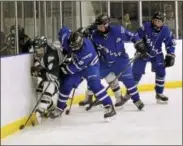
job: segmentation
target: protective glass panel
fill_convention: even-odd
[[[159,11],[163,13],[165,17],[165,21],[164,23],[169,26],[169,27],[175,35],[175,2],[173,1],[144,1],[146,2],[142,2],[142,8],[143,22],[148,21],[150,21],[155,12]]]
[[[110,6],[111,18],[112,24],[117,24],[122,25],[127,29],[132,31],[136,31],[138,29],[139,25],[139,12],[138,3],[137,1],[123,2],[112,2],[114,1],[110,2]]]
[[[181,1],[179,1],[178,4],[178,23],[179,21],[178,25],[179,31],[178,30],[179,33],[178,35],[180,40],[181,39],[183,38],[183,2]]]
[[[81,21],[80,2],[78,1],[63,1],[62,4],[62,17],[63,15],[62,20],[63,24],[62,25],[66,26],[72,30],[74,31],[75,30],[79,27],[81,26]]]
[[[1,20],[4,20],[1,23],[1,30],[0,35],[1,41],[0,46],[1,52],[1,56],[8,55],[15,55],[16,53],[16,43],[15,26],[15,2],[13,1],[4,1],[2,2],[1,3],[1,9],[2,7],[1,14]]]
[[[96,18],[96,16],[97,16],[103,13],[107,13],[108,12],[107,9],[107,2],[105,1],[92,1],[88,2],[84,1],[82,2],[84,10],[83,8],[82,13],[83,15],[82,16],[83,26],[87,26],[94,22]]]

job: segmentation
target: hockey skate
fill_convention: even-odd
[[[104,106],[105,110],[104,117],[105,119],[108,118],[112,117],[117,114],[116,113],[115,109],[113,105],[108,105]]]
[[[102,102],[97,99],[95,101],[94,99],[93,106],[103,105],[102,104]]]
[[[142,110],[144,108],[144,104],[143,103],[140,99],[138,100],[134,102],[133,102],[139,110]]]
[[[37,108],[35,112],[36,118],[38,123],[41,124],[42,122],[42,118],[43,120],[44,116],[43,112],[38,109]]]
[[[52,119],[54,119],[61,116],[64,111],[64,110],[61,109],[57,107],[50,113],[49,117]]]
[[[46,110],[42,111],[39,109],[38,108],[35,112],[35,113],[37,120],[38,123],[41,124],[43,120],[48,118],[49,116],[49,114],[51,111],[50,112]]]
[[[42,123],[43,120],[49,118],[49,117],[51,113],[55,108],[55,107],[52,100],[51,101],[51,105],[50,103],[49,107],[47,107],[47,109],[40,107],[37,109],[36,109],[35,113],[37,120],[39,124]]]
[[[127,91],[124,97],[124,98],[127,102],[131,97],[128,91]]]
[[[157,105],[158,104],[167,104],[168,102],[168,97],[163,94],[156,94]]]
[[[97,106],[102,104],[102,102],[97,99],[95,100],[89,104],[88,105],[86,108],[86,111],[90,110],[93,106]]]
[[[119,107],[124,105],[130,98],[130,95],[127,95],[127,94],[123,97],[122,95],[120,98],[116,98],[116,100],[115,107]]]
[[[79,102],[79,106],[86,106],[87,104],[91,104],[93,101],[92,97],[93,99],[93,95],[88,95],[90,96],[86,97],[86,99],[82,101]]]

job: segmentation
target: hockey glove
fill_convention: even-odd
[[[42,67],[31,67],[31,75],[35,77],[40,77],[44,79],[46,78],[46,73]]]
[[[64,67],[65,66],[71,63],[72,62],[72,58],[66,58],[63,63]]]
[[[175,61],[175,55],[173,54],[167,54],[165,58],[165,67],[170,67],[174,65]]]
[[[140,53],[142,58],[146,58],[147,57],[147,53],[146,55],[147,51],[144,43],[141,39],[139,42],[138,40],[135,44],[135,48],[137,51],[137,53]]]

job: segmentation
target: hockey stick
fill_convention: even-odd
[[[70,113],[73,102],[75,92],[76,88],[75,87],[72,95],[71,102],[69,107],[70,108],[66,110],[65,114],[68,115],[70,114],[68,113]]]
[[[140,57],[140,54],[136,54],[138,55],[134,55],[136,56],[132,59],[130,61],[122,70],[116,77],[114,80],[114,81],[118,79],[126,70],[136,59]],[[101,102],[97,100],[96,100],[90,104],[88,105],[90,106],[86,107],[86,111],[90,110],[95,104],[96,106],[98,102]],[[106,91],[110,88],[113,82],[112,82],[107,86]]]
[[[43,96],[43,95],[48,88],[50,84],[50,81],[47,86],[44,91],[45,92],[42,92],[39,99],[33,109],[25,123],[26,124],[21,125],[19,128],[20,130],[24,129],[27,124],[31,118],[37,107],[41,100]],[[32,125],[34,126],[33,122]]]
[[[130,61],[122,70],[116,77],[114,80],[114,81],[118,79],[126,70],[136,59],[140,57],[140,54],[136,54],[138,55],[134,55],[136,56],[132,59]],[[113,82],[111,82],[106,89],[107,90],[111,87],[112,83]]]

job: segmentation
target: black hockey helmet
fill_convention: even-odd
[[[95,21],[95,25],[97,26],[97,30],[101,33],[103,34],[107,34],[109,29],[110,21],[110,16],[109,18],[108,14],[102,14],[98,16]]]
[[[152,20],[157,19],[158,20],[162,20],[160,21],[164,22],[164,14],[160,12],[155,12],[155,13],[152,18]]]
[[[79,27],[76,31],[80,33],[85,37],[88,37],[89,33],[90,35],[89,29],[88,29],[84,27]]]
[[[72,51],[75,51],[80,50],[83,44],[84,39],[83,34],[77,31],[76,31],[72,33],[71,34],[69,38],[69,47],[73,48],[72,49]]]
[[[41,36],[41,37],[38,36],[34,38],[36,39],[33,40],[33,46],[35,54],[37,57],[41,57],[46,53],[47,43],[47,38],[45,36]]]
[[[164,17],[163,13],[159,12],[157,12],[153,15],[152,20],[152,25],[155,31],[159,32],[161,29],[164,23]]]
[[[96,25],[109,25],[110,23],[110,16],[109,18],[108,14],[103,14],[99,15],[96,19],[95,22]]]
[[[40,36],[36,36],[33,41],[33,47],[37,48],[44,47],[47,45],[47,38],[44,36],[38,37]]]

